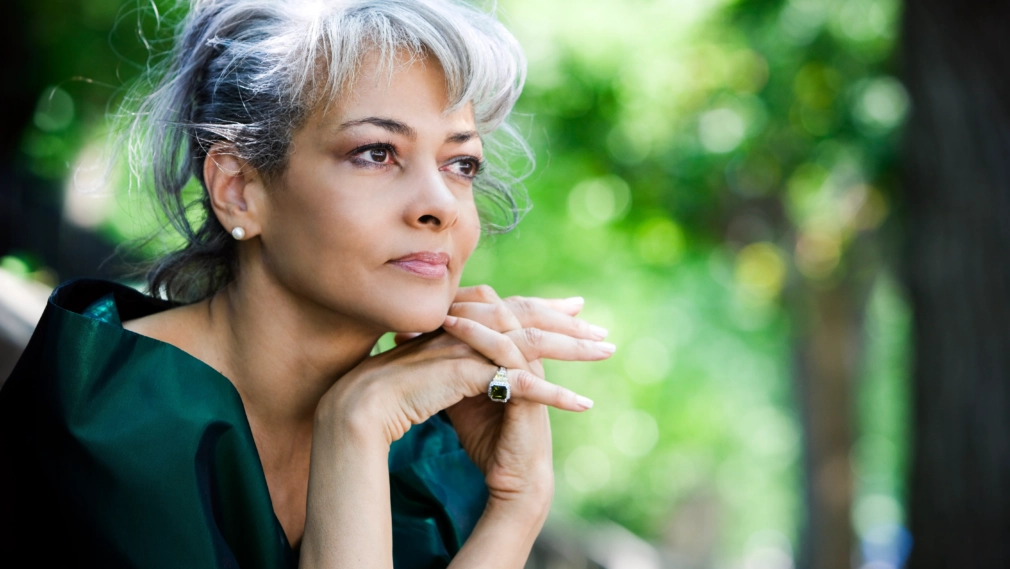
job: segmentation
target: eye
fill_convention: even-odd
[[[378,148],[367,151],[367,155],[370,160],[379,163],[384,163],[389,157],[389,152],[385,149],[380,149]]]
[[[376,143],[356,148],[350,152],[351,160],[356,164],[370,167],[395,164],[394,158],[396,154],[395,149],[390,143]]]
[[[470,156],[464,156],[455,159],[448,164],[442,167],[441,170],[469,179],[475,178],[481,169],[482,161],[478,158]]]

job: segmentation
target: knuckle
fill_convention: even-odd
[[[567,390],[557,385],[551,384],[551,399],[554,405],[559,406],[564,406],[568,403]]]
[[[465,334],[472,334],[475,329],[475,322],[467,318],[460,317],[457,323],[457,329],[461,331]]]
[[[527,394],[533,390],[539,380],[530,373],[524,370],[519,370],[515,382],[520,391]]]
[[[466,382],[477,376],[480,372],[479,367],[484,367],[471,358],[459,358],[452,361],[450,365],[450,371],[455,383]]]
[[[514,346],[514,344],[510,338],[506,336],[499,334],[495,340],[495,347],[497,352],[504,354],[510,352]]]
[[[479,299],[485,302],[492,302],[498,300],[498,295],[491,286],[484,284],[474,286],[474,291]]]
[[[454,358],[449,363],[449,371],[453,378],[458,378],[465,377],[469,366],[468,360],[464,358]]]
[[[511,310],[505,305],[501,303],[495,303],[492,310],[493,319],[499,330],[503,329],[509,325],[513,315]]]
[[[541,347],[544,341],[544,332],[538,328],[532,327],[524,328],[522,332],[523,338],[526,344],[532,347]]]
[[[514,313],[522,315],[528,315],[534,313],[536,309],[535,303],[533,303],[529,298],[518,296],[509,297],[508,301]]]

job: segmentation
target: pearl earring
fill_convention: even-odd
[[[241,227],[236,227],[230,231],[234,239],[238,240],[242,240],[245,236],[245,230]]]

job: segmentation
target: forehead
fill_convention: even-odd
[[[476,128],[473,107],[469,102],[457,108],[450,108],[445,75],[440,64],[433,58],[412,57],[402,53],[390,61],[384,62],[374,53],[364,58],[358,72],[336,99],[320,105],[322,113],[318,114],[319,126],[327,130],[342,130],[349,124],[370,117],[383,117],[409,125],[416,130],[455,131],[471,131]]]

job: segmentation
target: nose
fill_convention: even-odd
[[[459,215],[459,203],[452,191],[446,184],[439,170],[434,169],[430,172],[421,172],[410,182],[414,189],[411,193],[411,199],[404,212],[405,220],[408,224],[414,227],[439,231],[445,230],[455,224]]]

